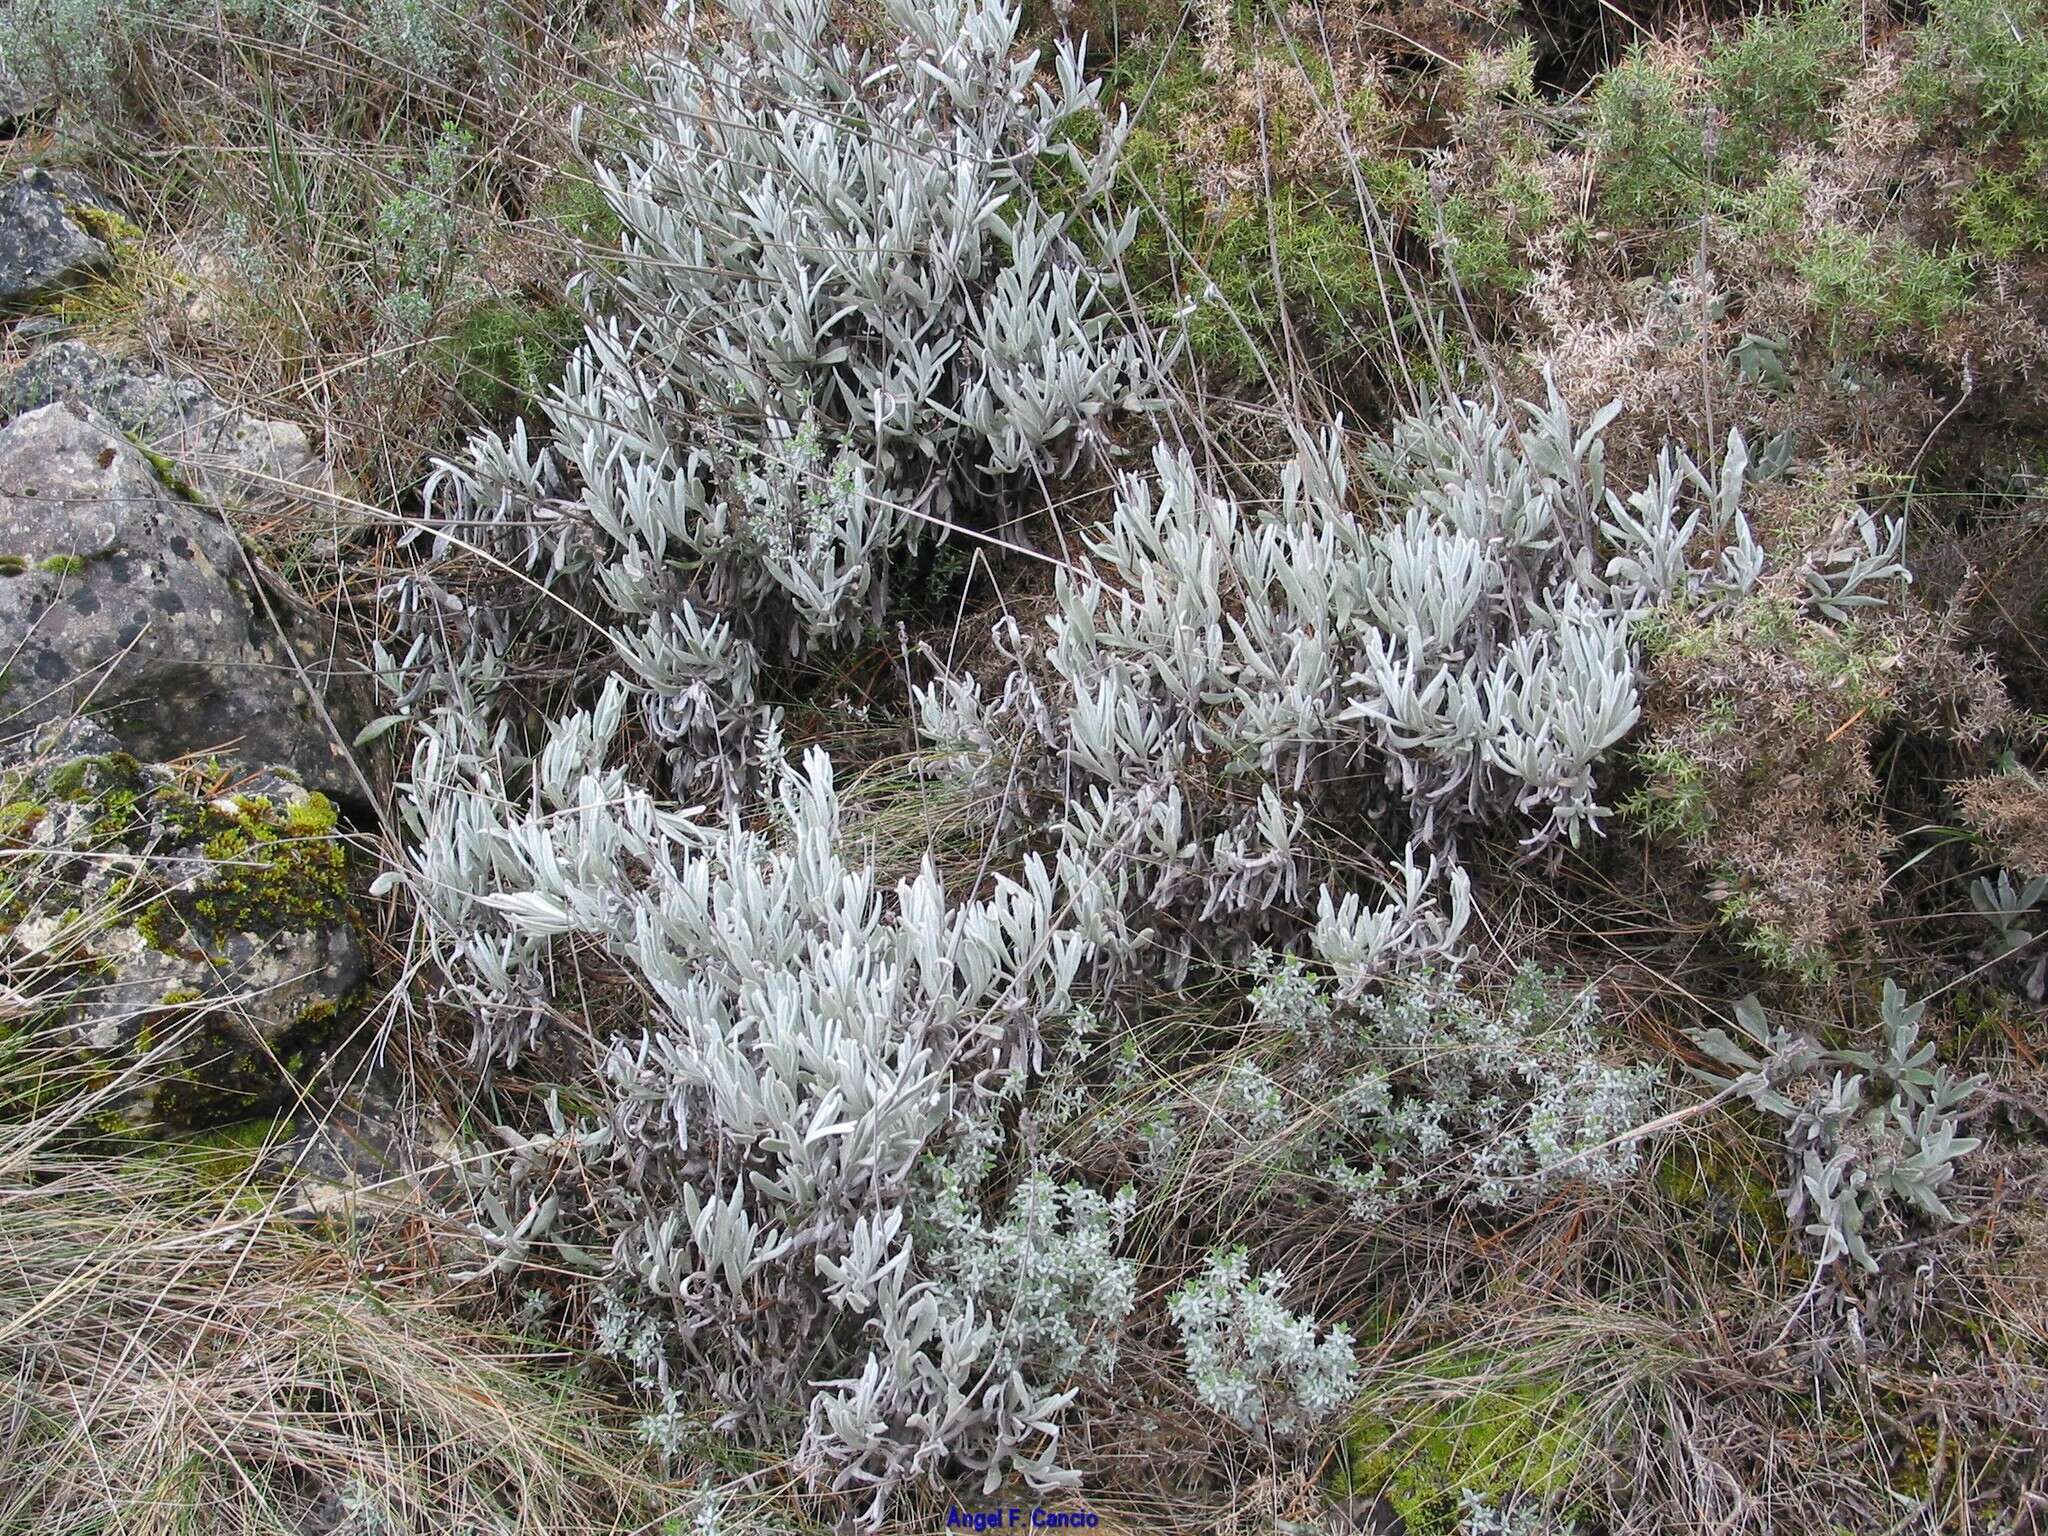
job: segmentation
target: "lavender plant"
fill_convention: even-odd
[[[594,322],[547,405],[544,433],[479,438],[438,476],[450,507],[440,547],[485,545],[597,618],[645,722],[690,793],[735,794],[754,727],[753,684],[762,659],[852,637],[881,613],[893,556],[964,522],[995,523],[1026,475],[1058,472],[1105,445],[1104,417],[1144,401],[1148,368],[1141,340],[1114,322],[1108,267],[1132,233],[1094,216],[1123,138],[1122,120],[1103,124],[1075,46],[1055,50],[1049,90],[1036,55],[1017,56],[1019,11],[997,0],[884,1],[889,47],[858,53],[831,24],[826,0],[731,0],[650,67],[638,145],[591,174],[624,229],[609,313]],[[1066,165],[1073,195],[1056,211],[1038,193],[1044,165]],[[1084,155],[1075,130],[1085,117],[1100,126],[1098,148]]]
[[[483,1273],[512,1280],[537,1263],[588,1271],[607,1289],[607,1341],[655,1406],[642,1425],[652,1445],[679,1445],[691,1404],[722,1403],[731,1426],[769,1433],[785,1413],[805,1423],[801,1460],[822,1483],[865,1495],[875,1519],[904,1481],[958,1465],[1051,1488],[1073,1481],[1054,1453],[1079,1378],[1108,1372],[1136,1276],[1114,1249],[1131,1203],[1030,1177],[995,1221],[977,1206],[1004,1142],[1002,1108],[1040,1067],[1049,1030],[1093,1031],[1088,1002],[1119,932],[1114,885],[1076,848],[986,879],[971,900],[951,896],[930,864],[886,897],[850,846],[829,760],[817,750],[790,764],[772,730],[757,750],[772,787],[762,818],[677,808],[638,780],[617,750],[631,690],[614,676],[593,708],[556,722],[535,758],[508,761],[507,734],[469,692],[492,681],[489,669],[445,666],[421,723],[403,803],[413,836],[402,878],[418,900],[425,956],[475,1017],[480,1053],[515,1058],[550,1011],[549,975],[567,943],[626,972],[650,1002],[645,1028],[610,1041],[593,1084],[596,1112],[537,1134],[508,1134],[494,1174],[472,1179]],[[1454,945],[1465,913],[1438,909],[1427,870],[1411,866],[1376,908],[1350,897],[1327,914],[1332,965],[1355,986]]]
[[[1789,1183],[1783,1192],[1788,1220],[1815,1241],[1817,1277],[1846,1258],[1872,1274],[1881,1266],[1869,1243],[1879,1232],[1900,1235],[1908,1218],[1947,1224],[1955,1219],[1941,1195],[1954,1176],[1956,1162],[1981,1147],[1981,1138],[1959,1135],[1959,1118],[1984,1078],[1960,1079],[1935,1062],[1935,1046],[1918,1039],[1926,1002],[1908,1004],[1896,984],[1887,979],[1881,1000],[1883,1053],[1823,1047],[1809,1035],[1770,1023],[1754,996],[1737,1003],[1734,1020],[1742,1040],[1717,1027],[1695,1036],[1700,1047],[1735,1076],[1700,1075],[1783,1121]]]
[[[1063,50],[1046,81],[1013,54],[1018,16],[996,0],[884,1],[893,45],[859,54],[829,29],[824,0],[730,0],[728,22],[654,65],[641,143],[596,177],[624,229],[611,311],[593,322],[538,430],[479,440],[439,477],[438,553],[482,550],[543,589],[526,631],[433,568],[405,588],[416,639],[391,678],[416,744],[402,803],[425,958],[473,1025],[478,1060],[516,1061],[542,1033],[566,952],[625,977],[647,1002],[644,1025],[601,1044],[586,1113],[516,1136],[474,1187],[482,1272],[514,1280],[536,1262],[585,1270],[602,1286],[602,1343],[647,1394],[644,1439],[672,1451],[706,1402],[731,1430],[800,1438],[800,1465],[880,1520],[904,1483],[949,1469],[1068,1486],[1060,1442],[1081,1378],[1110,1371],[1137,1277],[1117,1248],[1132,1203],[1029,1169],[1001,1206],[987,1198],[1019,1164],[1007,1116],[1053,1051],[1060,1093],[1080,1095],[1103,988],[1127,970],[1296,938],[1319,968],[1270,971],[1252,1009],[1285,1050],[1216,1075],[1221,1116],[1377,1215],[1402,1198],[1510,1203],[1564,1179],[1625,1177],[1654,1085],[1599,1055],[1596,1000],[1532,979],[1502,1002],[1470,991],[1456,969],[1472,903],[1456,840],[1469,827],[1516,827],[1532,849],[1600,829],[1599,765],[1638,718],[1633,626],[1662,607],[1726,602],[1755,588],[1765,562],[1740,511],[1748,457],[1738,434],[1714,473],[1673,453],[1630,495],[1607,487],[1600,417],[1575,425],[1555,394],[1523,417],[1456,400],[1405,423],[1367,455],[1370,492],[1354,496],[1341,439],[1304,440],[1270,504],[1224,496],[1180,453],[1123,480],[1041,634],[1000,626],[1009,671],[991,689],[943,670],[917,697],[935,768],[1041,819],[1040,849],[952,890],[930,863],[885,893],[852,842],[828,757],[789,761],[759,679],[776,658],[842,642],[874,622],[894,556],[936,529],[1000,519],[1021,482],[1103,450],[1108,413],[1145,403],[1151,345],[1114,325],[1105,269],[1130,233],[1092,218],[1121,134],[1108,123],[1092,156],[1072,147],[1095,93]],[[1239,1255],[1175,1298],[1199,1393],[1226,1417],[1288,1439],[1335,1410],[1353,1379],[1349,1342],[1290,1313]],[[591,678],[582,709],[540,718],[507,707],[538,630]],[[1380,895],[1339,887],[1315,829],[1349,815],[1396,832]],[[1058,212],[1034,191],[1049,158],[1075,174]],[[1864,570],[1826,588],[1845,602],[1878,576]]]
[[[803,1460],[836,1488],[871,1490],[876,1517],[900,1482],[953,1461],[1051,1486],[1071,1479],[1052,1457],[1071,1378],[1087,1361],[1106,1368],[1114,1326],[1131,1305],[1131,1271],[1109,1253],[1129,1206],[1034,1181],[1020,1187],[1004,1227],[980,1226],[967,1183],[927,1187],[942,1154],[970,1154],[1000,1139],[993,1116],[1037,1054],[1042,1030],[1069,1012],[1090,950],[1061,908],[1086,912],[1085,892],[1057,901],[1048,870],[1036,860],[971,901],[951,900],[930,866],[885,899],[864,867],[847,859],[830,763],[820,751],[789,765],[772,738],[761,753],[774,770],[767,828],[672,809],[608,761],[626,713],[627,687],[615,677],[596,708],[561,722],[535,765],[527,805],[486,792],[488,745],[474,739],[474,717],[450,707],[421,736],[410,798],[419,831],[408,876],[424,899],[440,967],[484,996],[537,997],[552,946],[573,937],[598,946],[639,980],[653,1007],[644,1031],[612,1041],[600,1066],[600,1113],[541,1138],[515,1138],[504,1173],[477,1191],[487,1272],[510,1272],[545,1255],[598,1271],[625,1311],[645,1316],[619,1334],[645,1388],[661,1403],[716,1401],[736,1426],[808,1403]],[[457,807],[436,825],[419,820],[422,807]],[[1099,1349],[1072,1330],[1098,1322]],[[1017,1263],[989,1267],[989,1251],[1010,1251]]]
[[[1115,850],[1117,889],[1135,919],[1167,918],[1180,932],[1153,935],[1160,953],[1184,963],[1199,924],[1203,943],[1229,951],[1299,905],[1316,862],[1308,825],[1356,806],[1360,782],[1380,781],[1388,810],[1406,821],[1419,845],[1452,851],[1459,827],[1519,821],[1531,847],[1599,829],[1596,767],[1639,716],[1631,620],[1663,603],[1721,599],[1753,588],[1764,562],[1739,507],[1748,455],[1737,433],[1716,477],[1669,451],[1649,485],[1624,500],[1606,486],[1601,433],[1614,407],[1580,430],[1555,394],[1521,428],[1479,403],[1455,401],[1402,424],[1372,455],[1371,507],[1352,496],[1339,437],[1302,445],[1270,505],[1243,504],[1211,488],[1188,458],[1160,449],[1152,478],[1125,476],[1112,517],[1089,542],[1090,565],[1061,574],[1057,607],[1040,638],[1005,620],[995,638],[1015,665],[994,698],[972,677],[943,675],[920,693],[921,718],[937,762],[986,786],[1009,785],[1028,809],[1052,815],[1069,846]]]
[[[2048,891],[2048,878],[2036,876],[2015,887],[2009,872],[2001,869],[1995,879],[1979,876],[1971,882],[1970,897],[1974,911],[1993,930],[1988,945],[1994,959],[2004,959],[2027,947],[2038,935],[2025,921]]]
[[[1071,1013],[1105,900],[1084,870],[1030,866],[960,904],[929,867],[888,898],[843,848],[838,796],[822,753],[790,766],[755,687],[766,659],[852,636],[879,612],[893,554],[962,518],[994,519],[1019,481],[1100,449],[1102,415],[1137,399],[1146,370],[1140,341],[1111,327],[1107,282],[1076,237],[1113,259],[1128,230],[1086,226],[1121,139],[1112,123],[1089,158],[1069,132],[1095,105],[1074,49],[1060,49],[1049,90],[1016,47],[1018,12],[991,0],[884,6],[891,46],[859,54],[834,32],[820,0],[737,0],[651,69],[640,145],[594,176],[624,230],[613,294],[548,404],[544,437],[481,438],[440,474],[437,554],[481,550],[546,590],[557,638],[579,657],[601,636],[598,698],[528,736],[498,712],[508,672],[550,623],[515,634],[492,606],[468,607],[425,572],[405,592],[418,639],[390,673],[399,714],[419,727],[404,809],[413,837],[408,883],[446,996],[473,1017],[479,1059],[517,1060],[549,1017],[551,966],[570,939],[634,974],[653,1004],[645,1031],[606,1047],[595,1115],[518,1145],[475,1195],[487,1271],[507,1275],[543,1257],[593,1269],[610,1297],[608,1340],[655,1407],[642,1426],[654,1445],[672,1445],[692,1404],[719,1402],[736,1428],[803,1423],[802,1464],[879,1516],[904,1480],[961,1464],[1050,1486],[1072,1480],[1054,1456],[1075,1372],[1109,1365],[1132,1274],[1109,1253],[1129,1207],[1029,1181],[1001,1224],[980,1226],[972,1188],[931,1182],[997,1142],[996,1103],[1020,1088],[1045,1028]],[[668,760],[668,786],[710,796],[723,820],[677,809],[619,747],[630,715]],[[1055,214],[1034,190],[1048,160],[1074,170],[1074,202]],[[989,1246],[1073,1257],[990,1273],[969,1260]],[[755,767],[766,780],[768,827],[738,819]],[[453,616],[469,638],[453,650],[439,636]]]
[[[1115,1368],[1121,1326],[1135,1303],[1136,1265],[1112,1252],[1135,1209],[1128,1190],[1110,1201],[1081,1185],[1058,1186],[1041,1174],[1026,1178],[1014,1192],[1002,1221],[984,1221],[954,1168],[948,1168],[914,1220],[926,1246],[929,1281],[906,1290],[897,1271],[865,1268],[854,1282],[862,1299],[873,1286],[883,1348],[869,1351],[859,1375],[827,1383],[812,1401],[807,1455],[830,1471],[835,1487],[875,1487],[874,1513],[895,1482],[912,1472],[956,1462],[984,1474],[983,1492],[991,1492],[1014,1470],[1036,1489],[1073,1488],[1080,1478],[1054,1461],[1061,1416],[1078,1395],[1080,1381],[1106,1381]],[[916,1344],[936,1335],[937,1359]]]

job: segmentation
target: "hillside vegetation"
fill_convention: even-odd
[[[2033,1532],[2048,1520],[2048,168],[2048,16],[2037,0],[1659,5],[1419,0],[588,0],[0,0],[0,1467],[0,1533],[926,1532],[990,1522],[1253,1536]]]

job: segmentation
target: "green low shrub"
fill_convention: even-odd
[[[515,414],[532,409],[559,377],[582,332],[582,314],[565,303],[537,303],[523,298],[507,297],[486,300],[465,313],[443,347],[458,392],[479,414],[490,420],[508,420]]]

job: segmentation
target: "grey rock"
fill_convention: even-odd
[[[52,104],[47,91],[30,89],[4,62],[0,62],[0,137],[12,137],[22,132],[32,124],[33,120]]]
[[[260,262],[239,265],[227,246],[227,235],[187,231],[172,235],[164,248],[164,258],[180,273],[181,281],[168,299],[177,307],[184,325],[199,333],[231,337],[239,333],[238,313],[254,302],[256,272]]]
[[[22,304],[111,267],[111,254],[105,244],[87,232],[67,210],[67,183],[43,169],[30,167],[0,193],[0,306]]]
[[[348,753],[320,716],[293,656],[303,657],[307,680],[334,704],[353,685],[307,635],[288,648],[255,600],[236,539],[216,516],[179,498],[159,477],[149,458],[102,417],[81,406],[60,402],[30,411],[0,429],[0,631],[12,647],[0,685],[0,737],[85,712],[114,733],[129,753],[153,762],[207,751],[287,768],[311,787],[347,796],[358,791]],[[290,610],[278,601],[271,608],[283,619]]]
[[[68,401],[87,405],[174,466],[211,501],[265,515],[327,494],[333,480],[299,425],[262,419],[221,401],[199,380],[171,376],[76,341],[61,341],[43,347],[0,385],[0,424],[45,404]]]
[[[31,177],[56,195],[74,216],[79,209],[94,210],[120,215],[122,211],[116,204],[102,194],[83,173],[66,167],[52,166],[31,169],[23,178]]]
[[[369,972],[366,945],[349,905],[347,856],[330,802],[274,769],[227,771],[231,794],[166,766],[138,764],[97,727],[74,722],[0,774],[10,815],[0,834],[8,853],[12,921],[0,935],[0,974],[10,989],[9,1012],[22,1015],[105,1095],[97,1113],[139,1128],[230,1121],[279,1101],[303,1078]]]
[[[355,1226],[408,1211],[452,1215],[466,1203],[453,1167],[462,1154],[455,1132],[444,1120],[406,1099],[391,1078],[358,1065],[350,1072],[337,1052],[334,1076],[349,1075],[330,1098],[324,1094],[289,1117],[261,1164],[289,1194],[280,1208],[294,1217]],[[482,1261],[484,1253],[451,1234],[447,1260],[452,1268]]]

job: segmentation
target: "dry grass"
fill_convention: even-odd
[[[584,219],[596,201],[575,159],[568,127],[572,108],[587,108],[589,141],[607,142],[631,107],[631,69],[641,44],[635,7],[473,7],[449,0],[379,6],[347,1],[230,10],[220,30],[161,0],[119,0],[102,8],[110,44],[103,71],[86,71],[60,49],[54,64],[68,103],[60,125],[0,148],[9,163],[73,163],[129,214],[142,233],[121,242],[115,275],[65,300],[59,311],[77,333],[201,376],[220,395],[259,413],[300,423],[323,445],[341,483],[388,507],[416,490],[430,454],[456,446],[481,413],[463,394],[488,381],[516,394],[525,380],[492,376],[505,362],[463,329],[482,305],[531,323],[562,302],[565,283],[605,241]]]
[[[279,1188],[258,1173],[257,1149],[95,1142],[76,1133],[121,1085],[90,1086],[40,1073],[44,1102],[58,1089],[61,1108],[0,1126],[0,1462],[13,1470],[0,1491],[0,1530],[12,1532],[513,1532],[642,1530],[674,1500],[651,1479],[616,1410],[580,1379],[575,1356],[492,1322],[448,1281],[446,1255],[426,1212],[342,1232],[294,1219]],[[29,1069],[17,1053],[4,1069],[16,1084]]]

